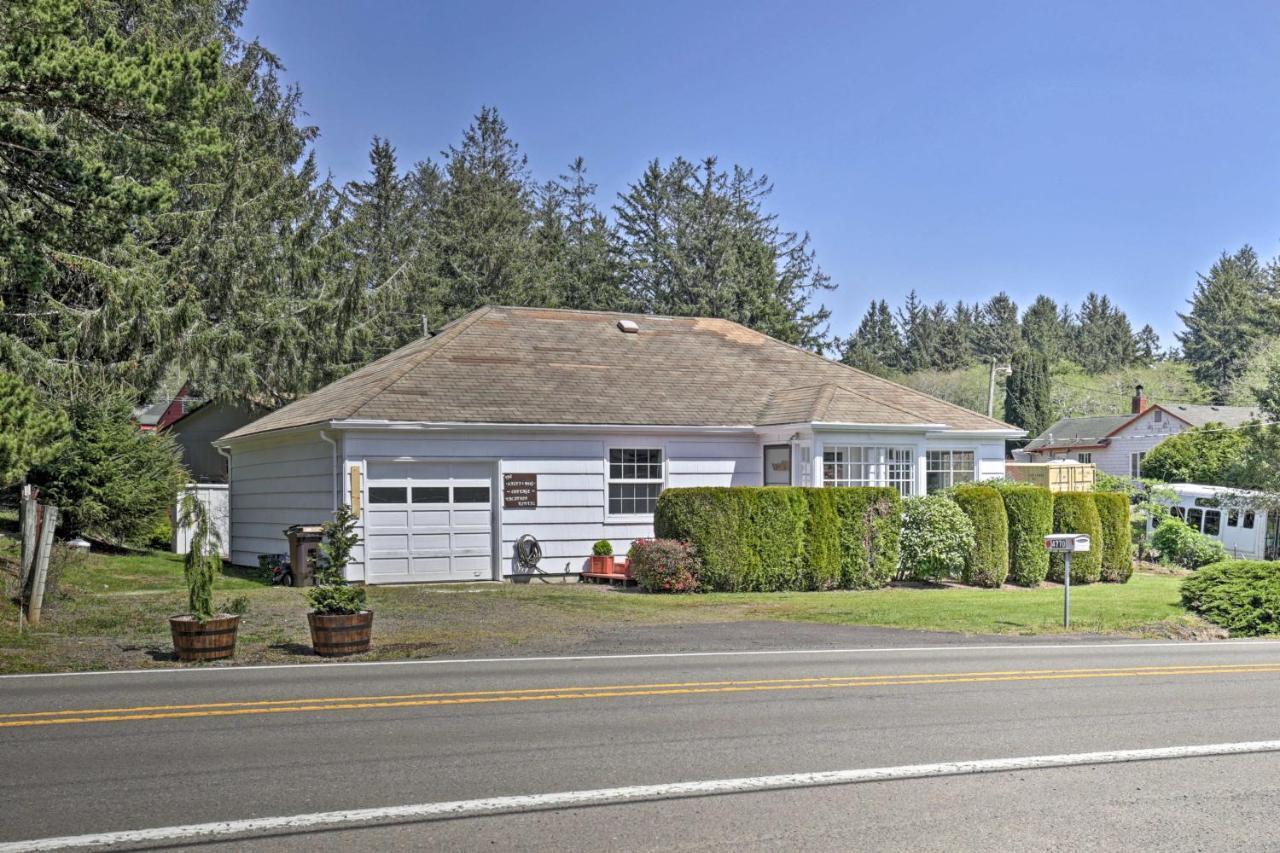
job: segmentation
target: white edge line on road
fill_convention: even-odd
[[[696,796],[717,795],[848,784],[1147,761],[1274,752],[1280,751],[1280,741],[1259,741],[965,761],[634,786],[324,812],[28,840],[0,844],[0,853],[24,853],[125,844],[138,844],[288,830],[305,830],[328,826],[353,825],[399,820],[429,820],[541,809]]]
[[[1017,643],[978,645],[959,644],[939,646],[838,648],[762,650],[742,650],[549,656],[427,659],[407,660],[213,666],[182,668],[157,668],[69,672],[1,674],[0,679],[59,678],[133,675],[166,675],[234,673],[287,669],[311,669],[319,671],[342,667],[436,666],[472,664],[514,664],[539,662],[714,657],[785,656],[927,652],[1004,651],[1152,648],[1180,647],[1207,650],[1219,647],[1244,645],[1269,646],[1280,644],[1280,640],[1239,639],[1207,641],[1153,641],[1074,643]]]

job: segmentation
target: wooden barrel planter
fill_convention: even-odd
[[[309,613],[308,617],[315,654],[322,656],[339,656],[362,653],[369,650],[371,643],[371,633],[373,613],[370,609],[353,614],[325,614]]]
[[[237,632],[241,617],[237,615],[225,615],[214,617],[202,623],[189,615],[170,617],[172,641],[179,660],[186,661],[203,661],[234,657]]]

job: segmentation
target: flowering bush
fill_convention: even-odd
[[[632,572],[639,586],[647,592],[693,592],[699,589],[698,574],[700,566],[695,550],[689,543],[670,539],[640,539],[634,541],[629,551]]]
[[[899,579],[929,580],[960,574],[975,544],[975,528],[968,515],[952,500],[939,496],[910,497],[903,501],[903,523],[901,539],[901,562],[899,572]]]

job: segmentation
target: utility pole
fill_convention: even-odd
[[[421,315],[422,333],[422,338],[430,338],[429,323],[427,315]]]
[[[1008,365],[1001,365],[997,368],[997,359],[993,356],[990,361],[989,384],[987,407],[987,417],[994,417],[995,382],[997,374],[1002,375],[1011,375],[1013,369]]]

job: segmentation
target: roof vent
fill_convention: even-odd
[[[635,334],[639,332],[639,327],[637,323],[631,320],[619,320],[617,323],[617,327],[621,332],[629,334]]]

